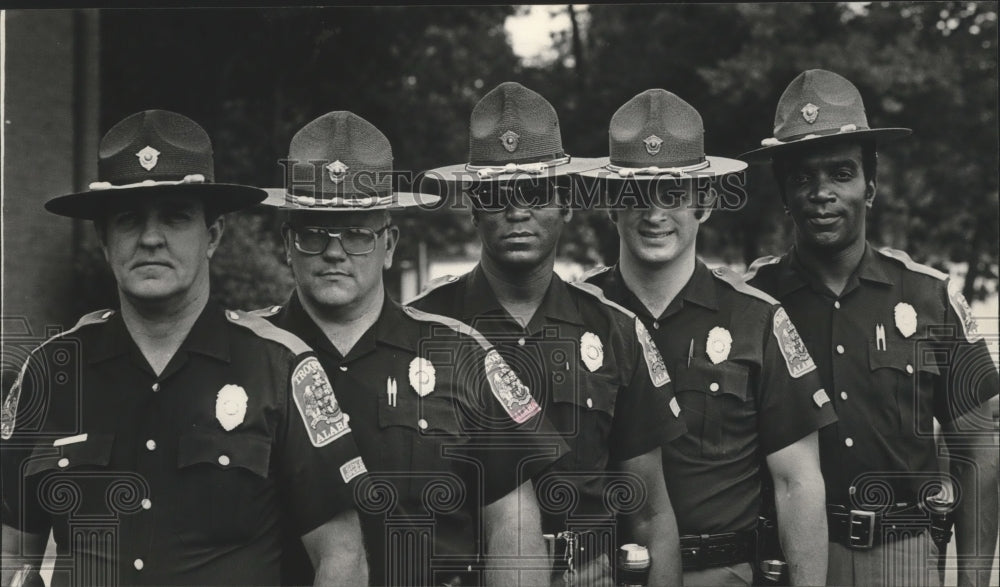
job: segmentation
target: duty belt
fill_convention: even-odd
[[[888,541],[913,536],[913,531],[928,530],[933,540],[947,542],[951,536],[950,522],[947,515],[928,512],[914,505],[898,504],[883,511],[874,511],[850,509],[843,505],[829,504],[827,510],[829,539],[853,549],[866,550]]]
[[[680,536],[680,545],[683,571],[687,571],[726,566],[750,562],[753,558],[756,550],[756,529],[752,529],[730,533]]]

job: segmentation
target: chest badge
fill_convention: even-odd
[[[215,407],[216,413],[216,417],[223,429],[227,431],[231,431],[244,421],[246,413],[248,401],[248,396],[244,388],[240,386],[232,384],[224,385],[218,392]]]
[[[903,337],[908,338],[916,332],[917,324],[917,314],[913,306],[904,302],[899,302],[894,309],[894,318],[896,327],[903,336]]]
[[[706,344],[706,353],[713,364],[718,364],[726,360],[729,356],[733,339],[730,332],[725,328],[717,326],[711,329],[708,334]]]
[[[591,332],[586,332],[581,336],[580,343],[580,351],[582,361],[590,372],[594,372],[600,368],[603,364],[604,355],[602,342],[597,335]]]
[[[416,357],[410,362],[408,375],[410,384],[420,397],[424,397],[434,390],[435,382],[435,368],[429,361],[421,357]]]

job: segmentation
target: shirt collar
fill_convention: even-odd
[[[541,327],[540,319],[544,317],[582,326],[583,321],[574,297],[570,295],[567,284],[554,272],[540,305],[527,328],[531,333]],[[463,320],[469,322],[480,316],[498,313],[506,317],[510,316],[497,299],[495,294],[479,264],[468,274],[463,303]]]
[[[695,262],[694,272],[677,296],[668,306],[660,317],[655,317],[650,314],[645,306],[627,285],[621,272],[620,265],[615,264],[610,280],[611,288],[609,298],[631,309],[638,309],[637,313],[650,318],[656,320],[678,311],[682,307],[684,302],[690,302],[712,310],[718,310],[718,285],[711,272],[700,259]]]
[[[866,242],[864,252],[858,265],[849,278],[841,296],[845,295],[857,287],[859,280],[867,281],[887,285],[893,285],[894,281],[888,273],[883,263],[875,253],[874,249]],[[782,261],[778,281],[778,293],[780,298],[800,287],[816,282],[809,272],[801,262],[794,247],[789,255]],[[821,291],[827,289],[820,285],[812,286]]]
[[[416,342],[419,337],[419,332],[415,332],[413,324],[403,311],[400,305],[386,294],[376,323],[358,339],[346,358],[356,358],[374,349],[377,342],[394,346],[410,351],[416,350]],[[340,353],[301,304],[296,289],[285,306],[286,310],[284,317],[278,325],[294,333],[315,350],[325,352],[335,357],[342,358]]]
[[[413,319],[406,315],[400,304],[393,300],[386,293],[382,309],[378,320],[375,325],[376,339],[381,343],[397,347],[407,351],[416,352],[420,335],[419,326],[414,324]]]

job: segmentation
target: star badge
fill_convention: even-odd
[[[591,332],[586,332],[581,336],[580,345],[581,358],[588,370],[593,372],[599,369],[603,364],[604,353],[603,352],[603,344],[597,335]]]
[[[224,386],[218,391],[215,409],[217,419],[224,430],[231,431],[244,421],[246,413],[248,401],[248,396],[243,387],[233,384],[229,384]]]
[[[896,327],[905,339],[916,333],[917,323],[917,314],[913,306],[904,302],[899,302],[894,309],[894,318]]]
[[[718,364],[727,359],[730,353],[733,339],[729,331],[722,327],[713,327],[708,334],[706,344],[706,353],[713,364]]]
[[[421,357],[416,357],[410,362],[408,376],[410,385],[420,397],[424,397],[433,391],[435,384],[435,369],[431,362]]]
[[[139,158],[139,163],[145,170],[150,171],[158,164],[158,157],[161,153],[150,146],[146,146],[135,154]]]

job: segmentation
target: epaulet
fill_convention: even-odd
[[[751,264],[743,275],[743,279],[746,281],[753,279],[756,275],[759,269],[765,266],[775,264],[781,261],[781,257],[775,256],[765,256],[757,259]]]
[[[610,266],[599,265],[592,268],[583,274],[577,281],[585,282],[612,269]]]
[[[739,292],[756,298],[773,305],[779,304],[779,301],[766,293],[746,283],[743,277],[742,277],[728,267],[718,267],[712,270],[713,275],[729,285],[735,290]]]
[[[908,270],[930,276],[942,281],[948,280],[948,275],[938,270],[926,265],[915,262],[908,254],[900,250],[885,247],[876,250],[881,254],[894,260],[904,265]]]
[[[250,315],[259,317],[266,318],[273,316],[279,312],[283,308],[279,305],[275,305],[250,311],[247,313]]]
[[[487,338],[471,326],[454,318],[427,312],[408,306],[402,306],[403,311],[409,316],[414,319],[423,322],[437,323],[445,326],[463,335],[469,336],[477,341],[483,349],[488,349],[492,347]]]
[[[408,304],[414,302],[423,298],[435,290],[447,284],[457,282],[460,278],[457,276],[451,275],[447,275],[435,279],[431,281],[425,286],[424,290],[415,297],[407,302]]]
[[[21,368],[16,379],[7,396],[0,407],[0,438],[7,440],[11,438],[14,432],[17,408],[20,396],[22,382],[29,365],[32,356],[50,342],[75,332],[86,326],[107,322],[115,313],[113,310],[99,310],[82,316],[74,326],[49,338],[30,351]]]
[[[250,330],[259,337],[279,343],[287,348],[297,356],[312,350],[308,345],[295,335],[271,323],[258,314],[242,311],[226,310],[225,315],[229,322],[241,326]]]
[[[621,312],[633,319],[637,317],[635,313],[621,305],[608,299],[600,288],[592,284],[579,281],[573,282],[567,284],[590,295],[605,305]]]

